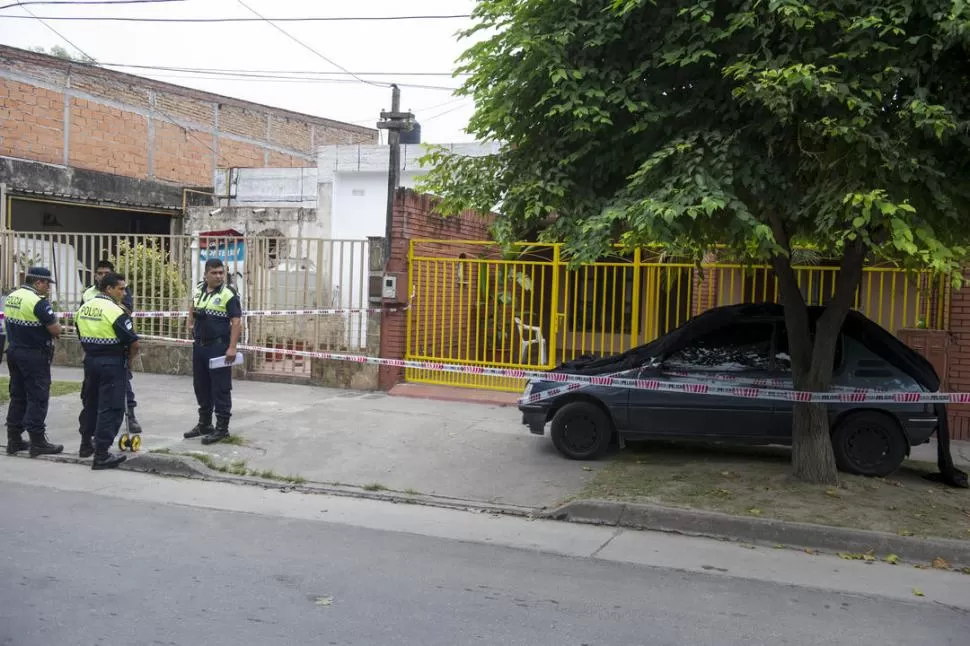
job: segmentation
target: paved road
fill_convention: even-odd
[[[467,644],[580,645],[691,645],[966,644],[970,617],[966,609],[970,579],[962,575],[845,562],[778,550],[751,550],[709,541],[433,509],[162,478],[123,472],[94,473],[78,466],[0,457],[0,485],[5,493],[0,525],[0,644],[27,646],[116,644],[137,645],[417,644],[422,646]],[[942,595],[961,600],[962,611],[929,600]],[[923,585],[927,598],[906,600],[911,585]],[[879,597],[840,592],[856,585]],[[805,586],[813,580],[829,581],[831,590]],[[655,567],[664,561],[679,569]]]

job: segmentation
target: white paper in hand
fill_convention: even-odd
[[[209,366],[210,370],[217,369],[226,368],[232,365],[239,365],[243,363],[243,355],[238,351],[232,364],[227,364],[224,356],[213,357],[209,361]]]

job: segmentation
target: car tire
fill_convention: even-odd
[[[598,458],[608,449],[613,433],[613,425],[608,415],[598,406],[589,402],[581,401],[567,404],[557,411],[551,422],[551,438],[556,449],[567,458],[575,460],[590,460]]]
[[[902,463],[906,456],[908,446],[906,439],[897,422],[885,414],[870,412],[851,414],[839,423],[832,434],[833,448],[837,465],[840,470],[847,473],[872,477],[884,477],[894,472]]]

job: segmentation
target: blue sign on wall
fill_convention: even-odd
[[[241,262],[245,260],[245,245],[244,241],[236,241],[217,244],[213,243],[206,248],[200,249],[200,258],[203,263],[211,258],[217,258],[221,260],[225,263],[237,262]]]

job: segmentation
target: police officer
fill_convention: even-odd
[[[127,456],[111,454],[109,450],[122,423],[124,412],[128,362],[137,355],[139,346],[131,318],[120,305],[125,291],[125,276],[109,272],[99,281],[99,294],[81,306],[75,317],[79,339],[84,351],[84,384],[82,392],[81,435],[80,458],[94,455],[92,469],[97,470],[113,468],[124,462]]]
[[[242,311],[240,299],[236,291],[226,283],[224,265],[220,259],[210,259],[206,261],[204,280],[197,285],[188,321],[193,333],[193,379],[199,414],[198,424],[183,435],[187,439],[202,436],[202,444],[215,443],[229,436],[228,426],[231,413],[231,365],[237,355],[237,343],[240,337]],[[225,368],[210,369],[209,360],[217,357],[225,357]],[[217,422],[214,430],[211,423],[214,409]]]
[[[115,271],[114,264],[107,260],[99,260],[95,269],[95,284],[88,288],[82,295],[82,302],[86,303],[97,296],[100,292],[98,283],[104,276]],[[137,405],[131,384],[132,376],[130,364],[127,371],[126,391],[127,409],[127,415],[131,433],[141,433],[142,429],[134,413],[134,409]],[[133,299],[130,285],[126,287],[120,304],[130,317],[133,310]]]
[[[61,329],[47,296],[53,283],[51,272],[47,268],[36,266],[28,269],[24,285],[7,296],[4,302],[4,323],[6,331],[8,368],[10,374],[9,391],[10,399],[7,415],[7,454],[29,449],[30,456],[61,453],[64,446],[47,442],[46,426],[51,380],[51,364],[53,353],[53,339],[60,337]],[[24,442],[22,434],[26,430],[31,443]]]

